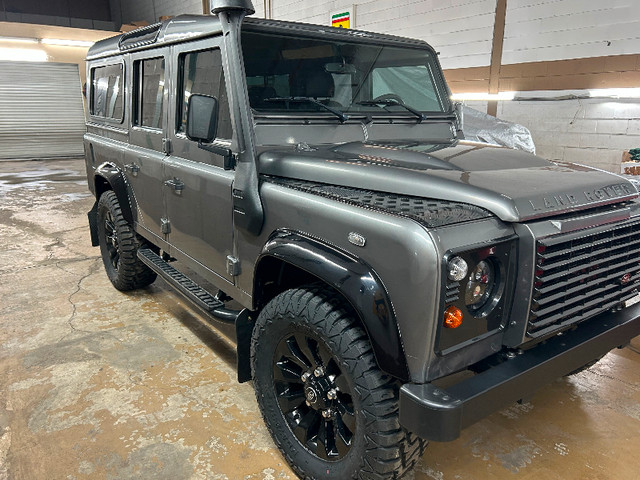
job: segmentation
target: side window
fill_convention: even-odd
[[[232,128],[227,94],[225,86],[222,64],[221,53],[219,49],[207,50],[182,54],[179,60],[179,70],[181,74],[181,78],[178,95],[177,121],[176,132],[186,132],[186,125],[188,101],[191,94],[201,94],[217,97],[219,104],[217,138],[232,139]]]
[[[116,120],[122,123],[123,119],[123,64],[119,64],[92,68],[91,74],[90,115]]]
[[[162,129],[163,102],[165,78],[164,72],[165,66],[164,58],[152,58],[138,61],[134,63],[135,87],[134,125]]]

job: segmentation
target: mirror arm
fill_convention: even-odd
[[[224,170],[231,170],[235,167],[235,163],[232,151],[228,148],[212,145],[207,145],[202,142],[202,140],[198,140],[198,148],[219,155],[223,157],[224,161]]]

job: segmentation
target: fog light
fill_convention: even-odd
[[[455,281],[460,281],[465,278],[468,272],[468,266],[465,260],[458,256],[456,256],[449,261],[447,266],[448,272],[448,279]]]
[[[458,308],[454,306],[450,306],[445,310],[444,315],[444,327],[449,328],[458,328],[462,323],[463,316],[462,311]]]

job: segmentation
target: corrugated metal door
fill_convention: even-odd
[[[0,159],[18,159],[83,156],[83,135],[85,131],[85,121],[78,65],[74,64],[0,61]]]

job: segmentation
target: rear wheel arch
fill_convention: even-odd
[[[113,190],[119,202],[124,217],[126,221],[133,225],[137,219],[135,216],[136,210],[134,200],[133,192],[124,173],[115,165],[111,163],[104,163],[97,168],[95,172],[94,179],[96,202],[104,192],[108,190]]]
[[[341,296],[353,310],[370,340],[379,368],[386,373],[401,380],[409,380],[408,367],[392,304],[384,286],[371,267],[365,263],[327,244],[299,233],[287,231],[279,231],[271,236],[256,264],[254,275],[254,307],[259,311],[274,297],[286,290],[317,282],[321,282]]]

